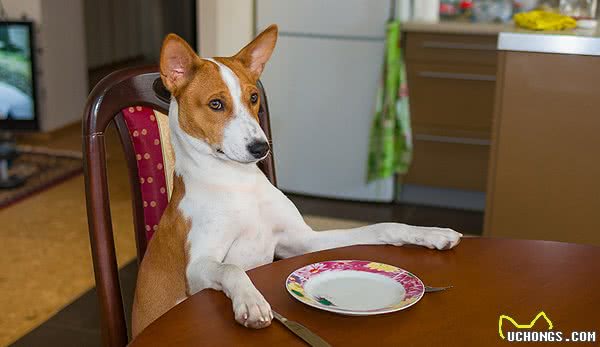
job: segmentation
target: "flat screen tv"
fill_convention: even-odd
[[[29,21],[0,21],[0,130],[38,130],[38,114],[35,78],[35,53],[33,45],[33,24]]]

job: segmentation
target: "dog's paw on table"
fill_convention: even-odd
[[[263,328],[269,326],[273,318],[273,315],[269,304],[258,290],[254,288],[246,290],[242,293],[233,297],[233,308],[236,321],[246,327],[257,329]]]
[[[398,246],[407,245],[416,245],[426,247],[432,249],[444,250],[454,248],[459,242],[463,235],[449,228],[429,227],[412,226],[404,224],[394,223],[385,223],[381,224],[383,228],[381,236],[386,243]]]

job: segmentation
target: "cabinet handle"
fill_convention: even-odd
[[[422,47],[425,48],[451,49],[470,50],[479,50],[492,51],[496,51],[497,49],[495,44],[482,44],[468,43],[454,42],[432,41],[422,41]]]
[[[469,138],[459,137],[442,136],[422,134],[415,134],[414,138],[417,140],[431,142],[450,143],[465,144],[474,145],[489,146],[491,143],[491,141],[486,139]]]
[[[493,75],[478,74],[462,73],[436,72],[432,71],[419,71],[418,76],[427,78],[448,79],[466,80],[475,81],[496,81],[496,77]]]

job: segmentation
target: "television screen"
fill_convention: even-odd
[[[34,59],[32,23],[25,21],[0,21],[0,129],[37,129],[35,77],[34,72]]]

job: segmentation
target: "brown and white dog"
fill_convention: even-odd
[[[161,78],[172,95],[169,113],[171,137],[175,158],[172,196],[140,267],[133,309],[133,333],[134,337],[158,317],[189,296],[205,288],[221,290],[231,299],[236,321],[247,327],[260,328],[268,326],[273,318],[270,306],[244,271],[273,261],[274,257],[284,258],[324,249],[361,244],[413,244],[438,249],[448,249],[457,245],[462,235],[450,229],[418,227],[394,223],[382,223],[354,229],[316,232],[309,227],[291,201],[268,181],[255,163],[266,157],[269,150],[267,138],[259,125],[257,115],[260,101],[256,83],[272,53],[277,39],[277,26],[269,27],[233,57],[202,59],[178,36],[171,34],[163,42],[160,60]]]

